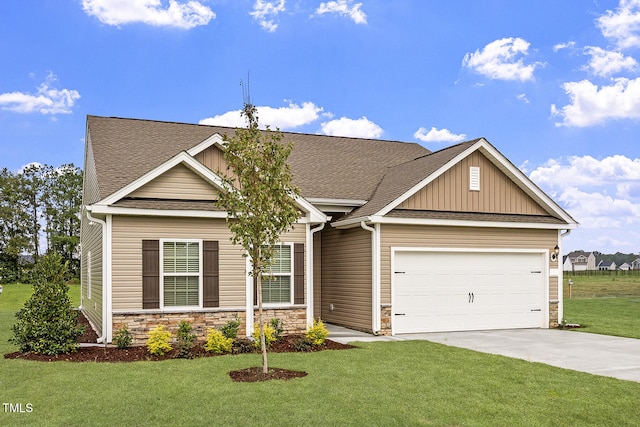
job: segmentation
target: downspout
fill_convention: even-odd
[[[314,234],[321,231],[324,229],[326,223],[322,223],[317,227],[313,229],[308,225],[310,231],[307,235],[307,256],[308,258],[307,263],[308,267],[307,272],[307,314],[307,328],[313,325],[314,315],[314,249]]]
[[[361,228],[372,233],[372,330],[374,335],[377,335],[380,331],[381,327],[380,316],[380,275],[379,271],[380,261],[380,253],[379,255],[380,241],[379,224],[374,224],[374,227],[367,226],[364,220],[360,222]]]
[[[568,228],[564,233],[560,232],[560,236],[558,244],[560,249],[559,253],[558,264],[558,321],[562,323],[564,312],[564,304],[563,299],[564,291],[563,287],[564,285],[563,280],[564,270],[564,266],[562,262],[562,239],[570,234],[572,230]]]
[[[107,267],[106,256],[107,252],[105,248],[107,237],[107,226],[105,221],[91,216],[88,209],[85,206],[85,213],[88,220],[92,222],[100,224],[102,231],[102,303],[102,335],[97,339],[97,343],[102,343],[106,344],[107,329],[106,325],[107,321],[107,310],[105,306],[107,290]]]

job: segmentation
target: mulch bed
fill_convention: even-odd
[[[16,352],[5,354],[4,359],[14,359],[31,360],[45,362],[61,361],[78,362],[109,362],[114,363],[144,361],[158,361],[178,358],[179,352],[175,349],[161,356],[153,356],[149,354],[145,346],[134,346],[127,349],[118,349],[112,346],[92,346],[88,347],[80,347],[76,352],[51,356],[41,354]],[[229,373],[233,380],[246,382],[263,381],[271,379],[286,379],[304,377],[308,373],[275,368],[270,368],[268,374],[263,374],[261,366],[237,371],[233,371]],[[272,353],[297,352],[296,345],[304,336],[300,335],[287,335],[271,345],[268,351]],[[87,326],[83,335],[78,339],[78,343],[96,343],[98,336],[91,328],[86,318],[81,313],[78,322]],[[328,350],[341,350],[355,348],[354,346],[327,340],[320,346],[314,346],[305,351],[313,352]],[[237,354],[250,352],[259,353],[248,340],[239,340],[239,345],[234,347],[234,353]],[[218,355],[204,351],[203,343],[197,343],[192,352],[192,358],[213,357]]]

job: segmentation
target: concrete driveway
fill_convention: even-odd
[[[527,360],[531,362],[538,362],[562,368],[626,380],[640,382],[640,340],[627,338],[551,329],[516,329],[507,330],[456,332],[413,334],[399,334],[395,338],[407,340],[426,340],[452,346]]]
[[[640,340],[572,331],[552,329],[524,329],[454,332],[407,334],[400,334],[393,336],[376,336],[335,325],[327,324],[330,333],[329,338],[337,342],[419,340],[426,340],[447,345],[536,362],[542,363],[562,368],[631,381],[640,382]]]

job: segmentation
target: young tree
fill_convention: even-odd
[[[259,131],[256,107],[249,103],[245,103],[242,114],[247,121],[247,128],[236,129],[232,137],[225,136],[226,143],[224,156],[229,170],[220,172],[228,190],[220,194],[217,204],[227,210],[227,223],[232,233],[231,242],[242,245],[250,259],[252,269],[250,273],[257,296],[263,373],[268,373],[267,352],[265,339],[262,298],[262,275],[267,272],[274,256],[274,247],[282,234],[292,229],[292,224],[301,216],[294,199],[300,192],[292,183],[292,175],[287,160],[294,145],[282,142],[282,135],[279,130],[273,131],[268,127],[264,132]]]

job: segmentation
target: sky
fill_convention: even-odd
[[[0,4],[0,166],[16,171],[33,162],[56,166],[71,163],[82,167],[87,115],[109,116],[232,126],[244,124],[238,114],[247,95],[257,108],[261,122],[286,131],[418,142],[432,152],[471,138],[484,137],[581,224],[563,239],[563,253],[573,250],[640,253],[640,0],[451,0],[443,1],[333,0],[3,0]]]

